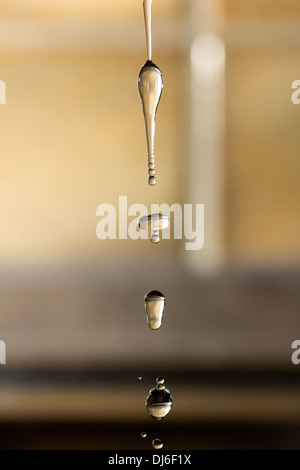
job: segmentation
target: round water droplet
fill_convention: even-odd
[[[156,378],[156,383],[159,384],[164,384],[164,378],[161,376],[160,376]]]
[[[155,176],[151,175],[153,176],[149,176],[148,180],[148,184],[151,186],[154,186],[156,184],[156,180]],[[150,174],[150,171],[149,172]]]
[[[162,321],[166,300],[165,296],[159,291],[154,290],[149,292],[145,295],[144,300],[147,322],[150,328],[155,330],[160,328]]]
[[[153,448],[156,450],[162,449],[163,445],[163,442],[159,439],[157,438],[153,440],[152,443]]]
[[[143,378],[142,376],[141,376],[139,376],[137,377],[140,382]]]
[[[152,233],[150,237],[151,242],[154,244],[158,243],[160,240],[159,233],[155,231],[155,232]]]
[[[151,389],[148,396],[146,400],[146,407],[149,414],[156,420],[160,420],[164,418],[170,411],[172,406],[172,398],[170,392],[165,387],[163,383],[156,384],[156,388]]]
[[[142,438],[146,438],[147,437],[147,433],[145,432],[141,432],[141,436]]]

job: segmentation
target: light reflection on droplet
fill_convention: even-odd
[[[160,231],[165,229],[170,226],[170,221],[169,217],[160,213],[156,213],[143,216],[139,219],[138,226],[140,229],[144,230],[150,231],[150,238],[151,242],[155,244],[160,241]]]
[[[156,382],[159,386],[159,384],[164,384],[164,378],[161,376],[160,376],[156,378]]]
[[[153,448],[157,450],[161,449],[163,446],[163,442],[158,438],[157,438],[153,440],[152,443]]]
[[[172,405],[173,401],[170,392],[165,388],[164,381],[163,377],[158,377],[159,381],[155,388],[151,389],[148,396],[146,400],[146,407],[148,412],[154,419],[158,421],[162,419],[170,412]]]
[[[159,329],[162,323],[163,315],[166,302],[165,297],[160,291],[154,290],[147,293],[144,298],[146,315],[148,324],[151,329],[155,330]]]

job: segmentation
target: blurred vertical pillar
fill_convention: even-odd
[[[185,260],[192,269],[200,274],[213,274],[223,266],[224,257],[223,233],[224,229],[223,210],[224,192],[223,188],[224,136],[225,113],[224,108],[224,90],[225,50],[223,41],[219,35],[222,24],[221,0],[190,0],[190,36],[189,40],[190,54],[189,122],[188,139],[189,163],[187,173],[187,191],[186,198],[190,204],[204,203],[205,207],[204,228],[204,247],[198,251],[185,252]]]

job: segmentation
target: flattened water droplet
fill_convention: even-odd
[[[166,300],[165,296],[161,292],[154,290],[147,293],[144,298],[145,307],[147,322],[150,328],[154,330],[159,329],[161,325],[163,317]]]
[[[141,436],[142,438],[146,438],[147,437],[147,433],[145,432],[141,432]]]
[[[163,442],[158,438],[157,438],[152,441],[152,445],[155,450],[158,450],[162,448],[163,446]]]
[[[150,239],[152,243],[158,243],[160,240],[159,231],[169,227],[170,223],[169,217],[160,213],[151,214],[141,217],[138,223],[138,226],[140,229],[150,231]]]
[[[170,411],[172,406],[173,401],[170,392],[165,387],[163,383],[158,383],[155,388],[151,389],[148,396],[146,400],[146,406],[147,410],[152,417],[156,420],[160,420],[164,418]]]

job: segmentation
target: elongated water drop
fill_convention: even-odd
[[[140,229],[146,230],[150,230],[151,236],[150,234],[150,239],[152,243],[158,243],[160,240],[159,231],[169,227],[170,223],[170,221],[169,217],[160,213],[154,213],[156,214],[151,214],[147,216],[143,216],[139,221],[138,225]]]
[[[152,47],[151,24],[151,12],[152,0],[143,0],[143,5],[145,25],[147,50],[147,60],[146,62],[140,71],[138,78],[138,88],[144,116],[146,132],[148,159],[148,172],[149,176],[148,183],[152,186],[156,184],[155,169],[154,141],[155,135],[155,120],[157,108],[159,103],[163,86],[163,80],[161,71],[152,61]]]
[[[159,291],[154,290],[147,293],[144,298],[146,315],[148,324],[151,329],[156,330],[160,328],[162,322],[164,310],[166,302],[165,296]]]
[[[163,442],[158,438],[157,438],[153,440],[152,443],[153,448],[156,450],[162,449],[163,445]]]
[[[172,398],[170,392],[165,388],[164,381],[159,381],[155,388],[151,389],[148,396],[146,400],[146,407],[150,415],[156,420],[160,420],[164,418],[170,411],[172,406]]]
[[[149,176],[148,183],[152,186],[156,184],[155,173],[156,175],[155,166],[154,141],[155,137],[155,121],[157,108],[159,103],[163,86],[163,78],[160,70],[151,60],[147,60],[140,72],[138,78],[138,88],[142,106],[144,116],[146,132],[148,159],[148,172]]]

